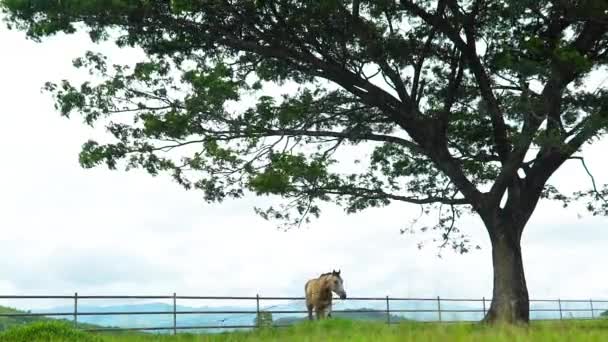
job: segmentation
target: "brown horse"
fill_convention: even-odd
[[[317,319],[328,317],[331,317],[332,303],[332,292],[336,293],[341,299],[346,299],[346,293],[343,286],[343,280],[340,275],[340,270],[336,271],[334,270],[330,273],[323,273],[317,278],[311,279],[306,282],[305,286],[306,304],[308,312],[308,316],[309,320],[313,320],[312,312],[314,307]]]

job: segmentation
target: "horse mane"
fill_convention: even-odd
[[[341,281],[342,279],[340,275],[341,274],[337,274],[332,272],[325,272],[327,273],[322,273],[319,277],[319,279],[325,276],[332,275],[336,275]]]

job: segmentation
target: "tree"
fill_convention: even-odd
[[[202,190],[208,202],[240,197],[247,193],[281,196],[284,205],[256,210],[261,216],[297,226],[320,213],[320,204],[331,201],[343,205],[348,213],[397,202],[419,204],[425,211],[438,210],[440,218],[436,227],[444,243],[463,253],[470,248],[455,222],[466,211],[480,216],[491,240],[494,275],[493,300],[485,321],[528,322],[529,303],[520,245],[521,235],[540,198],[564,201],[587,198],[593,214],[606,214],[608,188],[584,189],[568,196],[547,181],[562,164],[574,158],[583,145],[605,134],[608,122],[608,91],[604,85],[588,90],[585,85],[590,76],[605,69],[608,58],[608,4],[602,0],[559,1],[407,0],[347,1],[232,0],[46,1],[2,0],[8,26],[25,31],[30,38],[40,40],[51,35],[86,30],[94,42],[112,40],[119,46],[141,47],[148,57],[133,66],[109,65],[102,54],[90,52],[73,62],[76,67],[89,69],[103,80],[74,85],[67,81],[46,84],[63,116],[79,112],[88,124],[105,124],[114,139],[112,143],[85,142],[79,160],[87,169],[105,163],[110,169],[142,167],[153,175],[167,171],[182,186]],[[353,166],[345,167],[343,150],[372,148],[369,159],[359,152]],[[269,96],[281,85],[297,85],[297,90],[281,96]]]

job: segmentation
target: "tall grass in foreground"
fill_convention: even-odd
[[[138,333],[113,335],[103,334],[89,334],[71,329],[69,325],[61,323],[51,323],[35,324],[14,328],[0,334],[0,341],[72,341],[95,342],[153,342],[179,342],[210,341],[227,342],[236,341],[382,341],[439,341],[443,342],[478,341],[518,342],[523,341],[608,341],[608,320],[548,322],[534,322],[528,327],[496,327],[468,324],[407,323],[389,326],[378,323],[333,319],[321,322],[306,322],[287,328],[262,329],[256,331],[198,335],[190,334],[180,334],[176,336],[156,335]]]
[[[105,340],[100,336],[96,336],[73,328],[69,323],[56,321],[40,321],[33,323],[13,327],[4,332],[0,333],[0,342],[9,342],[7,341],[16,342],[53,341],[68,341],[91,342],[104,342]]]

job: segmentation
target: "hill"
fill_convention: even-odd
[[[44,318],[36,317],[6,317],[2,316],[0,319],[0,330],[5,330],[9,328],[14,326],[26,324],[31,323],[42,320],[46,320]],[[27,313],[13,308],[8,307],[0,306],[0,314],[14,314]]]
[[[72,322],[65,319],[53,318],[41,316],[33,316],[35,317],[28,316],[8,317],[0,316],[0,331],[3,331],[13,327],[20,326],[32,323],[41,322],[58,321],[71,323]],[[24,311],[13,308],[8,307],[0,306],[0,314],[24,314],[29,312]],[[79,323],[79,328],[87,329],[102,328],[102,326],[94,324],[84,323]]]

